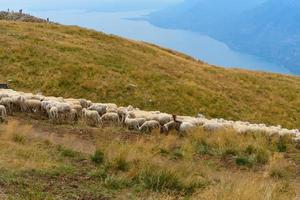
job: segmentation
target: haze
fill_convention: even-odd
[[[46,0],[42,1],[38,0],[29,0],[25,2],[24,0],[0,0],[0,9],[5,10],[9,8],[16,10],[20,9],[31,10],[52,10],[80,9],[100,11],[127,11],[143,9],[158,9],[174,4],[181,2],[183,0],[142,0],[144,1],[138,0]]]

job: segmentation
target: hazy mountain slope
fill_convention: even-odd
[[[33,92],[40,91],[48,95],[89,98],[95,101],[114,102],[120,105],[133,105],[144,109],[159,110],[173,113],[194,115],[199,112],[211,117],[221,117],[229,119],[244,120],[255,122],[264,122],[270,124],[281,124],[290,128],[300,127],[300,78],[275,74],[251,72],[243,70],[225,69],[211,66],[202,62],[198,62],[187,56],[152,45],[128,40],[118,37],[76,27],[46,24],[0,21],[0,82],[10,81],[11,88]]]
[[[300,62],[299,58],[300,52],[300,32],[299,30],[300,16],[299,12],[300,8],[300,2],[296,0],[290,0],[284,1],[280,0],[252,1],[245,3],[245,1],[233,0],[228,1],[220,0],[216,0],[210,1],[206,0],[198,1],[188,0],[172,9],[159,11],[150,15],[149,19],[153,24],[169,28],[178,28],[191,30],[210,35],[226,43],[232,48],[260,56],[287,67],[294,73],[300,74]]]
[[[225,39],[227,41],[231,39],[230,43],[232,46],[248,52],[268,58],[286,66],[295,73],[300,74],[300,16],[299,12],[300,8],[300,2],[296,0],[288,0],[284,1],[278,0],[270,0],[255,9],[254,9],[245,13],[231,24],[232,26]],[[229,35],[235,36],[233,38]]]
[[[215,33],[215,31],[218,31],[225,27],[228,22],[232,21],[235,17],[243,12],[243,11],[251,9],[265,1],[265,0],[242,1],[238,0],[226,0],[228,1],[220,0],[187,0],[182,3],[153,13],[149,16],[148,20],[154,24],[169,28],[178,28],[187,29],[200,32],[209,33],[207,32]]]

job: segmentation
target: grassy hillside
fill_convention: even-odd
[[[109,102],[114,102],[120,105],[126,105],[130,104],[144,109],[159,110],[172,113],[189,114],[193,115],[200,112],[210,117],[221,117],[229,119],[248,120],[254,122],[264,122],[270,124],[281,124],[290,128],[300,128],[300,78],[288,76],[231,69],[218,68],[195,60],[187,56],[149,44],[128,40],[118,37],[76,27],[46,24],[0,21],[0,82],[9,81],[12,88],[25,91],[40,92],[49,95],[55,95],[67,97],[79,97],[88,98],[94,101]],[[138,87],[130,86],[131,83]]]
[[[75,126],[56,126],[45,121],[38,121],[18,116],[9,118],[8,124],[0,124],[0,199],[36,200],[41,199],[84,199],[88,200],[96,199],[186,199],[223,200],[239,199],[276,200],[287,200],[299,197],[300,157],[299,147],[291,143],[290,138],[266,137],[260,134],[238,135],[230,130],[213,134],[206,133],[200,129],[187,137],[181,138],[175,135],[137,135],[118,128],[107,127],[103,129],[88,128],[79,124]]]

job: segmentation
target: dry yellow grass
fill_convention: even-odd
[[[291,156],[300,153],[296,145],[291,142],[290,138],[281,138],[275,137],[270,139],[260,134],[250,135],[239,135],[231,130],[224,131],[213,134],[204,132],[201,128],[185,137],[179,137],[175,135],[164,136],[157,133],[150,135],[136,135],[119,128],[92,129],[81,125],[73,126],[50,125],[46,122],[19,118],[9,118],[9,123],[0,125],[0,182],[3,191],[8,197],[24,199],[74,199],[74,197],[82,198],[135,199],[225,199],[257,199],[261,200],[286,199],[292,199],[295,195],[297,190],[295,182],[299,179],[299,160]],[[96,149],[104,154],[93,155],[95,159],[90,159],[92,153],[82,152],[82,145],[88,145],[91,150]],[[59,142],[56,138],[62,138]]]

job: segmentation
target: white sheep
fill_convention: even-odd
[[[74,123],[78,121],[78,116],[79,118],[77,110],[73,109],[70,110],[72,111],[70,111],[68,116],[68,120],[70,123]]]
[[[130,130],[140,131],[139,130],[139,121],[137,119],[126,117],[124,121],[124,123],[125,127],[126,127]]]
[[[138,129],[142,132],[147,132],[147,133],[151,132],[155,129],[159,129],[160,127],[160,123],[158,121],[154,120],[149,120],[151,121],[147,121]]]
[[[81,106],[83,107],[81,108],[88,108],[89,106],[88,100],[84,99],[78,99],[78,101],[79,101]]]
[[[41,102],[40,100],[31,99],[27,99],[26,101],[25,99],[24,106],[25,107],[27,112],[30,112],[37,113],[42,111]]]
[[[188,122],[182,122],[180,125],[179,132],[182,133],[187,133],[194,129],[195,127],[192,123]]]
[[[93,110],[87,110],[85,107],[82,111],[83,116],[86,121],[86,122],[88,125],[97,126],[100,124],[101,120],[100,116],[98,112]]]
[[[0,101],[0,105],[2,105],[6,107],[6,111],[9,113],[12,113],[13,103],[12,99],[9,97],[3,97]]]
[[[89,107],[88,106],[88,110],[97,111],[101,117],[103,115],[107,112],[107,106],[103,104],[96,103],[94,104]]]
[[[118,124],[116,125],[120,124],[120,119],[118,114],[116,113],[114,113],[110,112],[112,113],[107,113],[102,116],[101,119],[101,123],[109,123]]]
[[[150,118],[153,120],[155,120],[159,122],[161,126],[162,125],[167,124],[167,123],[172,121],[172,115],[164,113],[158,113],[156,112],[155,114],[154,112]]]
[[[79,115],[82,111],[82,109],[83,109],[81,105],[76,104],[74,105],[75,104],[71,105],[71,111],[72,109],[76,110],[78,117]]]
[[[25,112],[26,108],[25,107],[25,97],[22,95],[15,95],[11,97],[12,99],[13,106],[13,110],[18,111]]]
[[[213,122],[207,122],[209,123],[205,123],[203,126],[203,129],[208,132],[214,132],[224,128],[224,127],[221,123]]]
[[[0,106],[0,121],[2,121],[2,122],[6,120],[7,114],[7,112],[5,106],[1,105]]]
[[[57,108],[53,106],[53,107],[50,108],[49,112],[49,116],[50,120],[55,121],[59,121],[59,117],[58,110]]]

